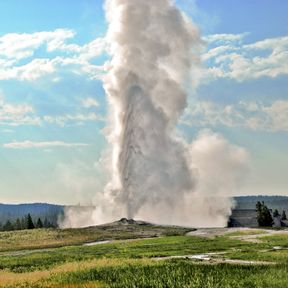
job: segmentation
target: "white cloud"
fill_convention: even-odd
[[[48,31],[32,33],[31,34],[25,33],[20,34],[16,33],[11,33],[3,35],[0,39],[0,58],[8,59],[19,60],[33,56],[34,52],[43,45],[46,45],[48,51],[53,51],[59,49],[63,49],[63,45],[66,49],[64,42],[65,43],[68,38],[73,38],[75,34],[72,30],[64,29],[57,29],[53,31]]]
[[[288,101],[278,100],[273,103],[270,107],[264,107],[263,110],[267,115],[270,120],[269,124],[272,130],[281,131],[288,131]]]
[[[206,39],[209,43],[209,48],[202,58],[206,63],[208,67],[204,78],[210,80],[220,78],[230,78],[240,82],[251,79],[256,79],[262,77],[269,77],[274,78],[280,75],[288,74],[288,36],[261,40],[254,43],[246,44],[242,43],[247,33],[241,34],[218,34],[207,36]]]
[[[0,106],[1,112],[4,114],[12,115],[16,116],[28,114],[34,112],[33,107],[27,104],[14,105],[8,104],[4,104]]]
[[[44,125],[45,123],[58,125],[63,127],[69,125],[81,125],[85,122],[90,122],[105,121],[104,117],[94,112],[84,113],[83,108],[98,107],[98,103],[95,99],[91,98],[86,98],[82,100],[82,108],[79,112],[74,114],[53,115],[48,115],[38,116],[31,105],[24,103],[20,104],[8,103],[5,98],[0,89],[0,125],[5,126],[11,126],[30,125],[37,126]]]
[[[68,73],[76,75],[87,75],[91,79],[102,79],[105,72],[105,65],[102,66],[90,64],[89,61],[84,60],[79,56],[75,57],[56,57],[52,59],[47,58],[43,58],[39,59],[37,58],[32,60],[26,64],[21,66],[11,66],[7,68],[3,67],[0,67],[0,80],[9,80],[14,79],[22,81],[34,81],[40,78],[45,77],[49,75],[53,75],[55,77],[52,79],[60,79],[59,76],[62,73]]]
[[[34,81],[42,77],[53,74],[58,74],[62,71],[68,71],[73,74],[78,74],[87,75],[92,79],[99,79],[104,72],[104,67],[91,63],[92,60],[104,53],[107,47],[105,38],[97,38],[90,42],[81,46],[81,45],[66,42],[74,39],[75,32],[68,29],[57,29],[53,31],[38,32],[29,34],[25,33],[22,34],[12,33],[0,37],[0,80],[5,80],[14,79],[24,81]],[[36,51],[43,47],[44,49],[40,58],[34,57]],[[24,64],[19,60],[26,60]]]
[[[245,45],[244,44],[244,48],[249,49],[257,49],[261,50],[266,49],[277,49],[284,50],[282,49],[287,50],[287,46],[288,36],[283,36],[285,37],[268,38],[251,44]]]
[[[14,78],[20,80],[34,81],[41,77],[51,74],[56,71],[55,62],[55,61],[48,59],[33,59],[32,61],[25,65],[19,67],[15,67],[7,71],[7,74],[3,75],[3,71],[1,71],[2,73],[2,80],[3,78],[4,80],[6,75],[6,79],[12,79]],[[0,76],[1,78],[1,73]]]
[[[95,65],[92,60],[102,55],[109,49],[105,38],[97,38],[88,43],[81,45],[72,42],[75,36],[75,31],[67,29],[57,29],[53,31],[46,31],[27,34],[28,33],[21,34],[11,33],[0,37],[0,80],[15,79],[23,81],[34,81],[42,77],[53,74],[56,78],[63,71],[78,75],[86,75],[91,79],[101,79],[106,72],[106,64],[100,65]],[[216,78],[229,78],[241,81],[263,77],[276,77],[283,74],[288,74],[288,36],[261,40],[254,43],[245,44],[243,43],[248,33],[239,34],[217,34],[209,35],[203,38],[209,44],[207,51],[203,55],[202,59],[207,65],[206,73],[204,73],[203,80],[209,81]],[[41,59],[34,56],[36,51],[43,47],[46,49]],[[18,62],[21,60],[32,58],[24,64]]]
[[[3,95],[1,95],[1,90],[0,92],[0,125],[12,126],[27,125],[40,125],[40,118],[38,117],[34,114],[34,110],[32,106],[27,104],[15,104],[7,103]]]
[[[213,43],[217,42],[221,43],[234,42],[238,42],[243,40],[249,33],[245,32],[246,33],[236,34],[215,34],[209,35],[205,37],[204,36],[204,40],[208,42],[209,43]]]
[[[47,115],[43,117],[43,121],[52,124],[56,124],[63,127],[69,124],[79,125],[84,123],[82,122],[93,121],[105,121],[105,118],[102,116],[93,112],[89,113],[81,114],[83,113],[73,114],[68,114],[57,116],[49,116]]]
[[[99,105],[99,104],[96,99],[89,97],[87,98],[85,98],[81,100],[81,103],[84,108],[98,107]]]
[[[181,123],[189,126],[212,127],[220,125],[230,127],[241,127],[256,130],[273,132],[284,131],[288,131],[288,101],[282,100],[278,100],[269,105],[258,102],[248,102],[240,101],[239,103],[231,105],[222,105],[207,101],[198,101],[190,104],[182,118]]]
[[[26,141],[20,142],[14,142],[2,144],[4,148],[15,149],[21,149],[38,148],[42,148],[61,147],[67,148],[80,147],[85,147],[89,145],[85,143],[75,143],[59,141],[51,141],[35,142],[27,140]]]

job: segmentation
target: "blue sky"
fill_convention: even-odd
[[[106,53],[107,44],[104,39],[107,28],[102,1],[95,0],[63,1],[10,0],[0,2],[0,195],[0,202],[29,202],[44,201],[58,203],[82,203],[94,197],[96,191],[103,189],[105,177],[102,172],[100,158],[107,145],[103,132],[107,115],[107,103],[101,80],[105,72],[103,66],[109,59]],[[199,26],[206,46],[202,56],[203,68],[196,93],[190,93],[188,106],[179,124],[179,128],[188,141],[192,141],[201,130],[208,129],[222,135],[232,143],[243,147],[249,152],[251,165],[248,178],[237,194],[287,194],[288,145],[288,38],[287,1],[249,0],[203,0],[199,1],[177,0],[176,4]]]

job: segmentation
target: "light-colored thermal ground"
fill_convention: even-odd
[[[254,228],[236,227],[238,228],[200,228],[195,231],[188,232],[187,235],[190,236],[196,236],[203,237],[212,238],[224,235],[237,240],[241,240],[256,243],[260,243],[262,237],[274,235],[288,235],[288,229],[278,230]]]

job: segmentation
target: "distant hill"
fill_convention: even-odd
[[[0,223],[4,224],[7,220],[14,221],[18,218],[20,219],[29,213],[30,213],[34,221],[40,218],[44,220],[46,217],[49,222],[56,224],[59,216],[64,214],[64,206],[44,203],[34,203],[30,204],[0,204]]]
[[[236,205],[235,209],[255,209],[255,206],[258,201],[262,202],[263,201],[268,208],[273,210],[277,209],[281,211],[285,209],[287,213],[288,211],[288,196],[264,196],[260,195],[258,196],[243,196],[235,197],[234,199],[236,203]]]

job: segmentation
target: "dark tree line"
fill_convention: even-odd
[[[274,223],[273,218],[279,218],[277,219],[283,220],[287,220],[287,218],[285,210],[283,210],[281,216],[277,209],[275,209],[271,215],[272,210],[270,211],[266,205],[262,202],[258,201],[256,205],[257,217],[258,224],[259,226],[268,227],[272,227]]]
[[[281,216],[280,214],[278,210],[279,209],[275,209],[273,212],[273,217],[276,218],[280,218],[282,220],[287,220],[287,218],[285,210],[283,210]]]
[[[21,218],[18,218],[14,221],[7,220],[3,225],[0,222],[0,231],[9,231],[18,230],[33,229],[50,228],[54,227],[55,229],[55,225],[53,223],[49,222],[47,218],[45,218],[43,222],[40,217],[35,221],[34,222],[29,212],[28,214]]]
[[[272,216],[269,209],[268,208],[263,202],[258,201],[256,205],[257,217],[258,225],[264,227],[272,227],[274,223]]]

